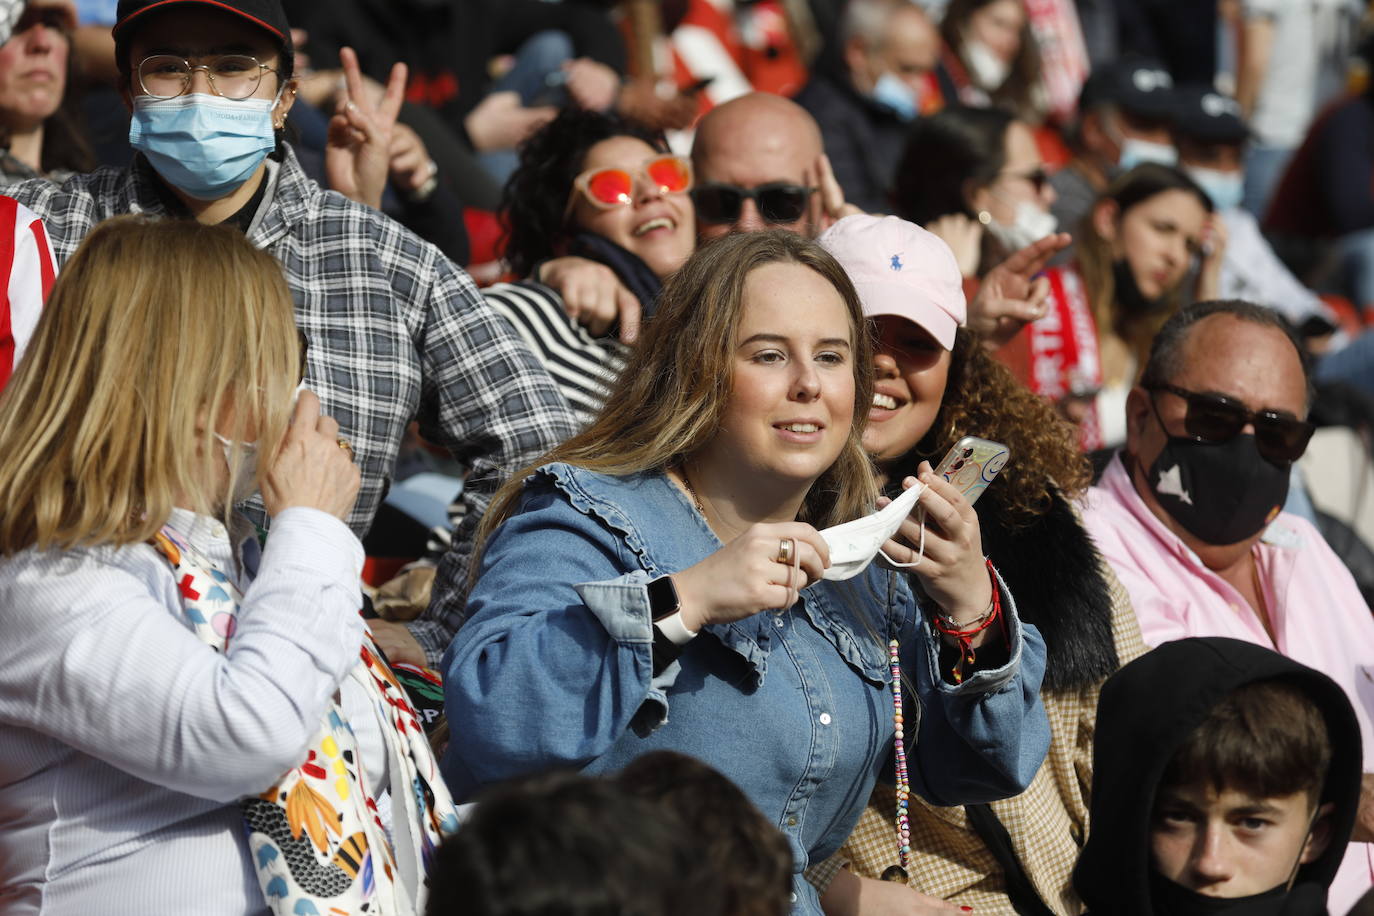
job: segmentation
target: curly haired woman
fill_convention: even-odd
[[[1086,828],[1097,690],[1105,678],[1144,649],[1129,599],[1098,555],[1071,501],[1090,484],[1090,466],[1077,448],[1073,428],[994,359],[964,325],[966,312],[958,266],[950,249],[932,234],[895,217],[854,216],[841,221],[818,240],[845,266],[876,329],[874,399],[863,441],[892,494],[907,476],[922,476],[964,435],[975,435],[1008,445],[1011,458],[977,503],[984,550],[1016,596],[1024,618],[1038,627],[1046,640],[1048,662],[1041,696],[1051,721],[1052,741],[1048,757],[1025,794],[989,805],[938,808],[915,798],[910,805],[911,852],[907,866],[910,887],[985,912],[1073,913],[1082,910],[1069,881]],[[808,876],[819,884],[879,877],[897,862],[894,791],[881,783],[841,853]],[[863,881],[870,894],[910,894],[899,885]],[[919,565],[908,578],[918,595],[923,591]]]
[[[586,292],[568,288],[560,292],[540,281],[544,262],[569,254],[604,265],[639,302],[644,317],[652,315],[664,278],[681,266],[696,248],[695,215],[688,193],[693,181],[689,162],[668,152],[661,137],[613,117],[589,111],[567,110],[533,135],[521,147],[520,164],[506,186],[503,209],[509,228],[505,258],[523,282],[492,285],[483,291],[486,301],[509,319],[549,371],[584,425],[598,412],[615,377],[626,361],[629,349],[617,339],[609,320],[579,322],[574,316],[587,310]]]

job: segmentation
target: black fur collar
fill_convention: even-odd
[[[1011,529],[1001,523],[996,488],[989,488],[978,506],[984,548],[1008,586],[1023,621],[1035,625],[1047,642],[1047,665],[1043,687],[1056,691],[1093,685],[1115,672],[1120,664],[1114,640],[1110,590],[1100,568],[1101,560],[1091,539],[1064,497],[1056,492],[1049,510],[1028,525]]]

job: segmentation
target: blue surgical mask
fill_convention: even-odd
[[[1173,167],[1177,161],[1177,150],[1171,145],[1127,137],[1122,140],[1118,166],[1120,171],[1125,172],[1140,164],[1149,162]]]
[[[1244,174],[1240,171],[1226,171],[1197,167],[1189,167],[1184,170],[1207,194],[1218,211],[1226,211],[1240,206],[1244,196]]]
[[[902,120],[911,121],[917,116],[918,111],[916,95],[908,84],[890,72],[885,72],[876,80],[871,96],[875,101],[892,109]]]
[[[167,182],[198,200],[216,200],[231,194],[251,177],[276,144],[271,115],[276,99],[235,100],[197,93],[164,100],[141,95],[135,99],[129,137],[130,146],[143,152],[155,170]]]

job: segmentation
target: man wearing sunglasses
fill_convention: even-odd
[[[847,204],[824,153],[822,135],[813,117],[795,102],[769,93],[751,93],[714,108],[698,125],[691,154],[697,182],[692,194],[697,213],[700,238],[707,241],[735,232],[781,227],[813,238],[839,218],[859,209]]]
[[[1270,310],[1237,300],[1202,303],[1173,316],[1157,336],[1139,384],[1127,401],[1127,443],[1086,498],[1084,521],[1131,598],[1147,645],[1188,637],[1225,636],[1263,645],[1326,673],[1345,689],[1360,719],[1366,762],[1374,759],[1374,620],[1349,572],[1311,523],[1282,511],[1292,463],[1302,455],[1314,430],[1307,417],[1310,387],[1297,342],[1280,317]],[[1356,835],[1331,891],[1332,912],[1344,912],[1374,881],[1374,861],[1368,841],[1374,840],[1374,776],[1368,775]]]
[[[801,106],[781,96],[758,92],[736,98],[711,110],[697,126],[691,158],[695,182],[691,194],[697,216],[698,238],[705,242],[733,233],[780,227],[812,238],[843,216],[861,211],[848,204],[824,154],[821,133],[814,119]],[[618,322],[622,341],[633,342],[639,325],[640,302],[621,285],[608,267],[580,258],[567,257],[545,262],[539,270],[540,281],[557,289],[571,315],[598,335]]]
[[[708,242],[732,233],[781,228],[813,238],[842,217],[863,211],[848,203],[824,152],[821,132],[814,118],[797,103],[778,95],[755,91],[712,109],[697,126],[691,157],[694,176],[693,199],[700,242]],[[1043,316],[1050,281],[1038,275],[1050,257],[1071,243],[1064,233],[1049,236],[1017,252],[984,277],[978,293],[969,304],[970,321],[999,328],[999,336],[1007,337],[1023,324]],[[622,341],[632,342],[639,326],[640,305],[607,267],[579,258],[558,258],[541,266],[539,279],[559,292],[571,316],[598,334],[618,322]]]

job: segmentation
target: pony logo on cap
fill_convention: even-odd
[[[903,265],[900,259],[900,254],[895,254],[891,256],[890,263],[891,270],[896,271],[900,271],[903,269]]]

